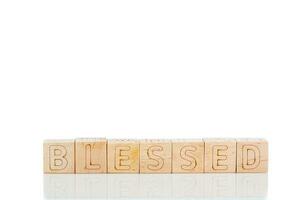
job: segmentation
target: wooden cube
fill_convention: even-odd
[[[75,173],[75,160],[74,156],[75,152],[74,145],[74,140],[45,140],[43,145],[44,151],[44,173]]]
[[[108,140],[108,173],[139,173],[139,142],[135,140]]]
[[[76,173],[106,173],[107,171],[106,156],[106,146],[107,142],[106,139],[98,139],[94,138],[96,139],[76,139],[75,146],[76,144]]]
[[[196,140],[172,140],[172,173],[203,173],[204,171],[204,144],[203,140],[199,139],[194,139]]]
[[[204,171],[210,173],[224,173],[228,172],[235,173],[236,171],[236,140],[232,139],[204,139],[205,145],[205,166]]]
[[[267,172],[268,170],[268,143],[266,140],[262,139],[238,139],[237,142],[237,171],[238,173],[245,172],[253,173],[262,172]]]
[[[172,148],[171,141],[169,140],[142,140],[140,143],[140,173],[171,173],[172,165]]]

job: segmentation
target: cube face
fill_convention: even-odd
[[[235,173],[236,171],[236,140],[232,139],[204,139],[205,145],[205,167],[204,171],[210,173]]]
[[[75,152],[74,144],[74,140],[45,140],[43,145],[44,151],[44,173],[75,173],[75,160],[74,156]]]
[[[144,140],[140,142],[140,173],[171,173],[172,169],[172,144],[170,140]]]
[[[139,173],[139,142],[135,140],[108,140],[108,169],[108,173]]]
[[[107,172],[106,151],[106,146],[107,142],[106,139],[76,139],[75,146],[76,144],[76,173],[105,173]]]
[[[254,173],[267,172],[268,170],[268,144],[266,140],[258,139],[238,139],[237,142],[237,172],[240,173],[246,173],[246,172],[250,173]]]
[[[176,140],[172,141],[172,172],[175,173],[203,173],[204,171],[204,144],[203,140]]]

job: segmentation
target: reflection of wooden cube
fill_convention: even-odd
[[[171,173],[171,167],[172,169],[171,162],[172,164],[171,156],[172,148],[171,141],[169,140],[142,140],[140,143],[140,172],[143,173]]]
[[[108,173],[139,173],[139,142],[135,140],[108,140]]]
[[[215,174],[211,173],[206,173],[208,174],[203,174],[204,180],[204,198],[202,199],[235,199],[236,191],[236,174],[226,173],[219,173]]]
[[[72,174],[44,174],[44,199],[50,199],[54,200],[54,199],[58,200],[67,199],[71,200],[72,199],[77,199],[77,192],[75,186],[75,176]]]
[[[236,171],[236,140],[232,139],[206,139],[204,140],[205,144],[205,172],[212,173],[219,173],[217,172],[224,173],[228,172],[235,173]]]
[[[76,190],[76,197],[72,198],[74,199],[106,199],[107,197],[107,174],[80,174],[76,175],[76,184],[75,182],[76,187],[75,192]]]
[[[173,176],[170,174],[140,174],[139,177],[140,177],[139,182],[140,180],[140,199],[149,199],[147,200],[154,199],[159,200],[168,199],[172,199],[173,196],[172,191],[173,193],[172,186],[174,185],[172,181],[173,181]]]
[[[240,174],[236,174],[236,199],[242,199],[246,200],[245,197],[249,200],[252,199],[266,199],[263,197],[266,197],[268,188],[268,175],[265,173],[238,173]]]
[[[238,139],[237,142],[237,171],[238,173],[243,172],[250,172],[254,173],[261,172],[267,172],[268,170],[268,144],[266,140],[260,139]]]
[[[124,199],[122,200],[129,199],[138,199],[140,194],[140,188],[145,186],[140,184],[139,179],[139,174],[121,174],[117,175],[113,174],[108,174],[107,177],[107,197],[102,200],[109,199],[113,199],[115,200],[120,199],[118,200]]]
[[[45,140],[44,143],[44,173],[74,173],[75,171],[74,145],[74,140]]]
[[[195,140],[173,140],[172,143],[172,151],[173,149],[172,158],[172,166],[173,164],[172,171],[174,173],[203,173],[204,169],[204,144],[203,140],[199,139]]]
[[[173,190],[172,188],[173,194],[172,198],[177,199],[195,199],[204,200],[204,185],[208,183],[204,182],[204,177],[205,177],[203,173],[199,173],[201,174],[181,174],[169,175],[172,176],[173,183],[172,181]]]
[[[107,171],[106,156],[106,143],[107,143],[106,139],[98,139],[94,138],[96,139],[76,139],[76,173],[106,173]]]

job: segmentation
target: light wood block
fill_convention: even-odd
[[[172,145],[170,140],[142,140],[140,143],[140,173],[171,173],[172,165]]]
[[[107,172],[106,153],[106,146],[107,142],[106,139],[98,139],[94,138],[96,139],[76,139],[75,146],[76,144],[76,173],[105,173]]]
[[[268,143],[266,140],[262,139],[237,139],[237,172],[239,173],[243,173],[247,172],[251,173],[266,172],[268,171]]]
[[[139,142],[135,140],[108,140],[108,173],[139,173]]]
[[[74,140],[45,140],[43,145],[44,151],[44,173],[75,173],[75,164],[74,151],[75,153],[74,144]]]
[[[196,140],[172,140],[172,172],[175,173],[203,173],[204,171],[204,144],[203,140],[199,139],[194,139]]]
[[[236,172],[236,140],[232,139],[204,139],[205,145],[205,166],[204,171],[208,173],[225,173],[229,172],[234,173]]]

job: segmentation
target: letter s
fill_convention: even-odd
[[[155,153],[155,152],[159,152],[163,151],[163,147],[161,146],[152,146],[148,148],[147,153],[149,159],[154,161],[157,164],[148,164],[147,168],[150,170],[158,170],[162,169],[162,168],[164,164],[164,159],[160,156],[156,154]]]

